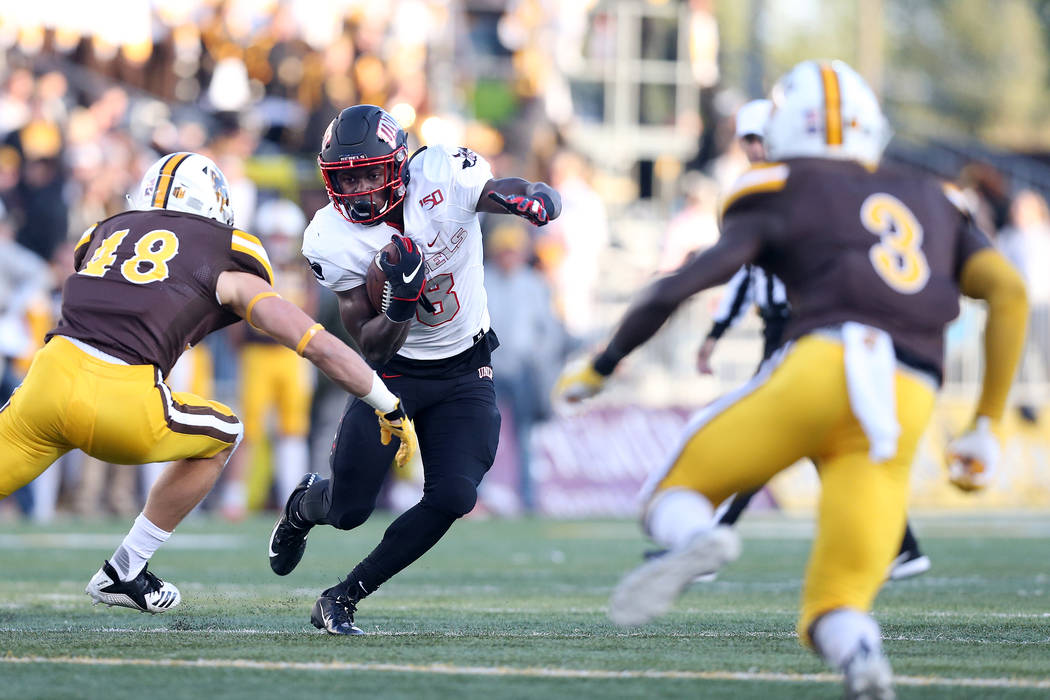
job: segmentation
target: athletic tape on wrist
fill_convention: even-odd
[[[397,409],[399,400],[387,387],[374,371],[372,374],[373,378],[372,385],[369,393],[361,397],[364,402],[385,415]]]

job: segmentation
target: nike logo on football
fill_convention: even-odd
[[[422,264],[422,256],[417,265],[410,274],[403,274],[403,278],[405,283],[410,283],[419,271]]]

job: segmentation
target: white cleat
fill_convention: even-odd
[[[893,673],[889,663],[882,651],[871,651],[864,648],[855,653],[845,667],[845,696],[847,700],[894,700],[896,696],[893,686]]]
[[[85,589],[85,593],[91,597],[94,605],[101,603],[111,606],[125,607],[153,614],[169,611],[179,605],[181,598],[180,592],[173,584],[163,581],[149,571],[146,566],[132,581],[121,581],[110,563],[106,560],[100,569],[92,578]]]
[[[699,533],[687,542],[661,556],[651,559],[625,576],[614,590],[610,599],[608,616],[613,622],[622,626],[639,626],[666,613],[689,584],[698,576],[715,572],[725,564],[738,558],[740,551],[739,535],[731,528],[720,525],[712,530]]]
[[[930,569],[932,564],[929,557],[918,552],[905,552],[894,559],[890,566],[887,578],[891,580],[900,580],[913,577],[924,573]]]

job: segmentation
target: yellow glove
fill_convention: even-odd
[[[391,412],[384,414],[376,409],[380,430],[380,437],[382,445],[388,445],[393,437],[397,437],[400,441],[400,445],[395,457],[395,464],[399,469],[403,469],[418,449],[418,440],[412,423],[407,417],[399,400],[397,407]]]
[[[961,490],[969,492],[985,488],[994,478],[998,465],[1000,450],[998,438],[992,431],[990,418],[979,416],[972,429],[955,440],[947,448],[949,479],[952,484]]]
[[[575,403],[591,397],[598,393],[603,388],[607,378],[599,373],[594,369],[592,360],[589,358],[572,363],[565,368],[557,380],[554,390],[555,398],[559,398],[570,403]]]

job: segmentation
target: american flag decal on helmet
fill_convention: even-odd
[[[378,138],[389,144],[391,148],[397,149],[397,137],[400,127],[389,114],[383,113],[380,117],[377,126],[376,134]]]

